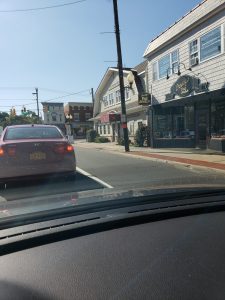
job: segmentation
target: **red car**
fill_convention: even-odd
[[[46,175],[64,175],[68,177],[74,176],[76,171],[76,162],[74,148],[63,135],[59,129],[55,126],[45,125],[17,125],[15,126],[10,126],[6,127],[1,136],[0,141],[0,182],[3,183],[16,179],[29,178],[32,176],[37,176],[41,178]]]

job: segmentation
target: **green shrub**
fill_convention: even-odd
[[[136,131],[134,141],[135,139],[135,145],[139,147],[143,147],[144,145],[145,137],[143,133],[143,130],[140,128],[139,127]]]
[[[118,143],[117,141],[118,145],[120,145],[124,146],[125,142],[123,137],[119,137],[118,139]]]
[[[98,134],[96,130],[91,129],[87,131],[86,134],[86,138],[87,142],[94,142],[95,140],[98,136]]]
[[[107,137],[103,137],[99,136],[100,137],[96,137],[95,140],[96,143],[105,143],[109,142],[109,139]]]

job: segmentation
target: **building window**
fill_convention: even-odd
[[[114,93],[110,93],[109,96],[109,105],[113,105],[114,103]]]
[[[110,133],[110,124],[107,125],[108,133],[109,135]]]
[[[162,79],[160,78],[165,78],[167,75],[167,73],[170,69],[170,54],[167,55],[160,59],[158,63],[159,73],[159,78]]]
[[[103,125],[103,133],[106,134],[106,125]]]
[[[80,117],[79,113],[74,113],[74,121],[80,121]]]
[[[91,118],[91,114],[89,113],[85,113],[85,117],[86,121],[90,119]]]
[[[155,138],[163,138],[167,139],[178,138],[188,138],[193,139],[195,136],[194,105],[186,105],[184,106],[176,107],[162,108],[158,108],[155,110],[154,121],[154,125],[155,133],[154,131]]]
[[[179,53],[178,49],[174,51],[171,54],[171,66],[172,72],[173,74],[178,72],[179,60]]]
[[[190,55],[190,65],[193,66],[198,64],[200,59],[201,63],[202,62],[208,59],[216,56],[222,53],[221,38],[221,26],[216,28],[205,34],[199,38],[194,40],[190,43],[189,49]]]
[[[117,90],[116,93],[116,103],[122,102],[121,101],[121,99],[120,90]]]
[[[130,135],[134,135],[134,122],[131,122],[130,125]]]
[[[100,124],[99,129],[100,136],[102,133],[102,126]]]
[[[74,106],[74,110],[79,110],[79,107],[78,106]]]
[[[85,108],[82,106],[80,106],[80,110],[83,110]]]
[[[203,61],[207,59],[215,56],[221,53],[221,27],[219,27],[215,29],[202,36],[200,39],[200,57],[201,61]]]
[[[127,88],[125,88],[125,100],[128,100],[130,97],[130,90]]]
[[[152,65],[153,71],[153,81],[159,80],[158,79],[158,62],[153,63],[153,67]]]
[[[62,115],[60,113],[59,118],[60,122],[62,122]]]
[[[57,121],[57,118],[56,113],[52,113],[52,121],[55,122]]]
[[[107,107],[108,105],[108,98],[109,97],[105,96],[104,95],[103,100],[104,107]]]
[[[190,44],[190,49],[189,47],[190,55],[190,65],[193,66],[197,64],[198,64],[199,60],[198,42],[197,38],[196,40],[192,41]]]

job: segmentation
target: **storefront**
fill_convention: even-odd
[[[151,121],[153,130],[152,139],[152,144],[154,148],[162,148],[166,147],[173,148],[190,148],[213,149],[219,151],[225,152],[225,89],[208,92],[209,83],[201,84],[199,78],[188,76],[181,76],[171,88],[171,93],[164,96],[168,100],[161,104],[151,106]],[[181,97],[176,100],[176,96]],[[174,97],[175,99],[169,100]]]

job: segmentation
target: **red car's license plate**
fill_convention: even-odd
[[[30,156],[30,160],[45,160],[46,158],[46,153],[42,152],[33,152],[35,153],[31,153]]]

